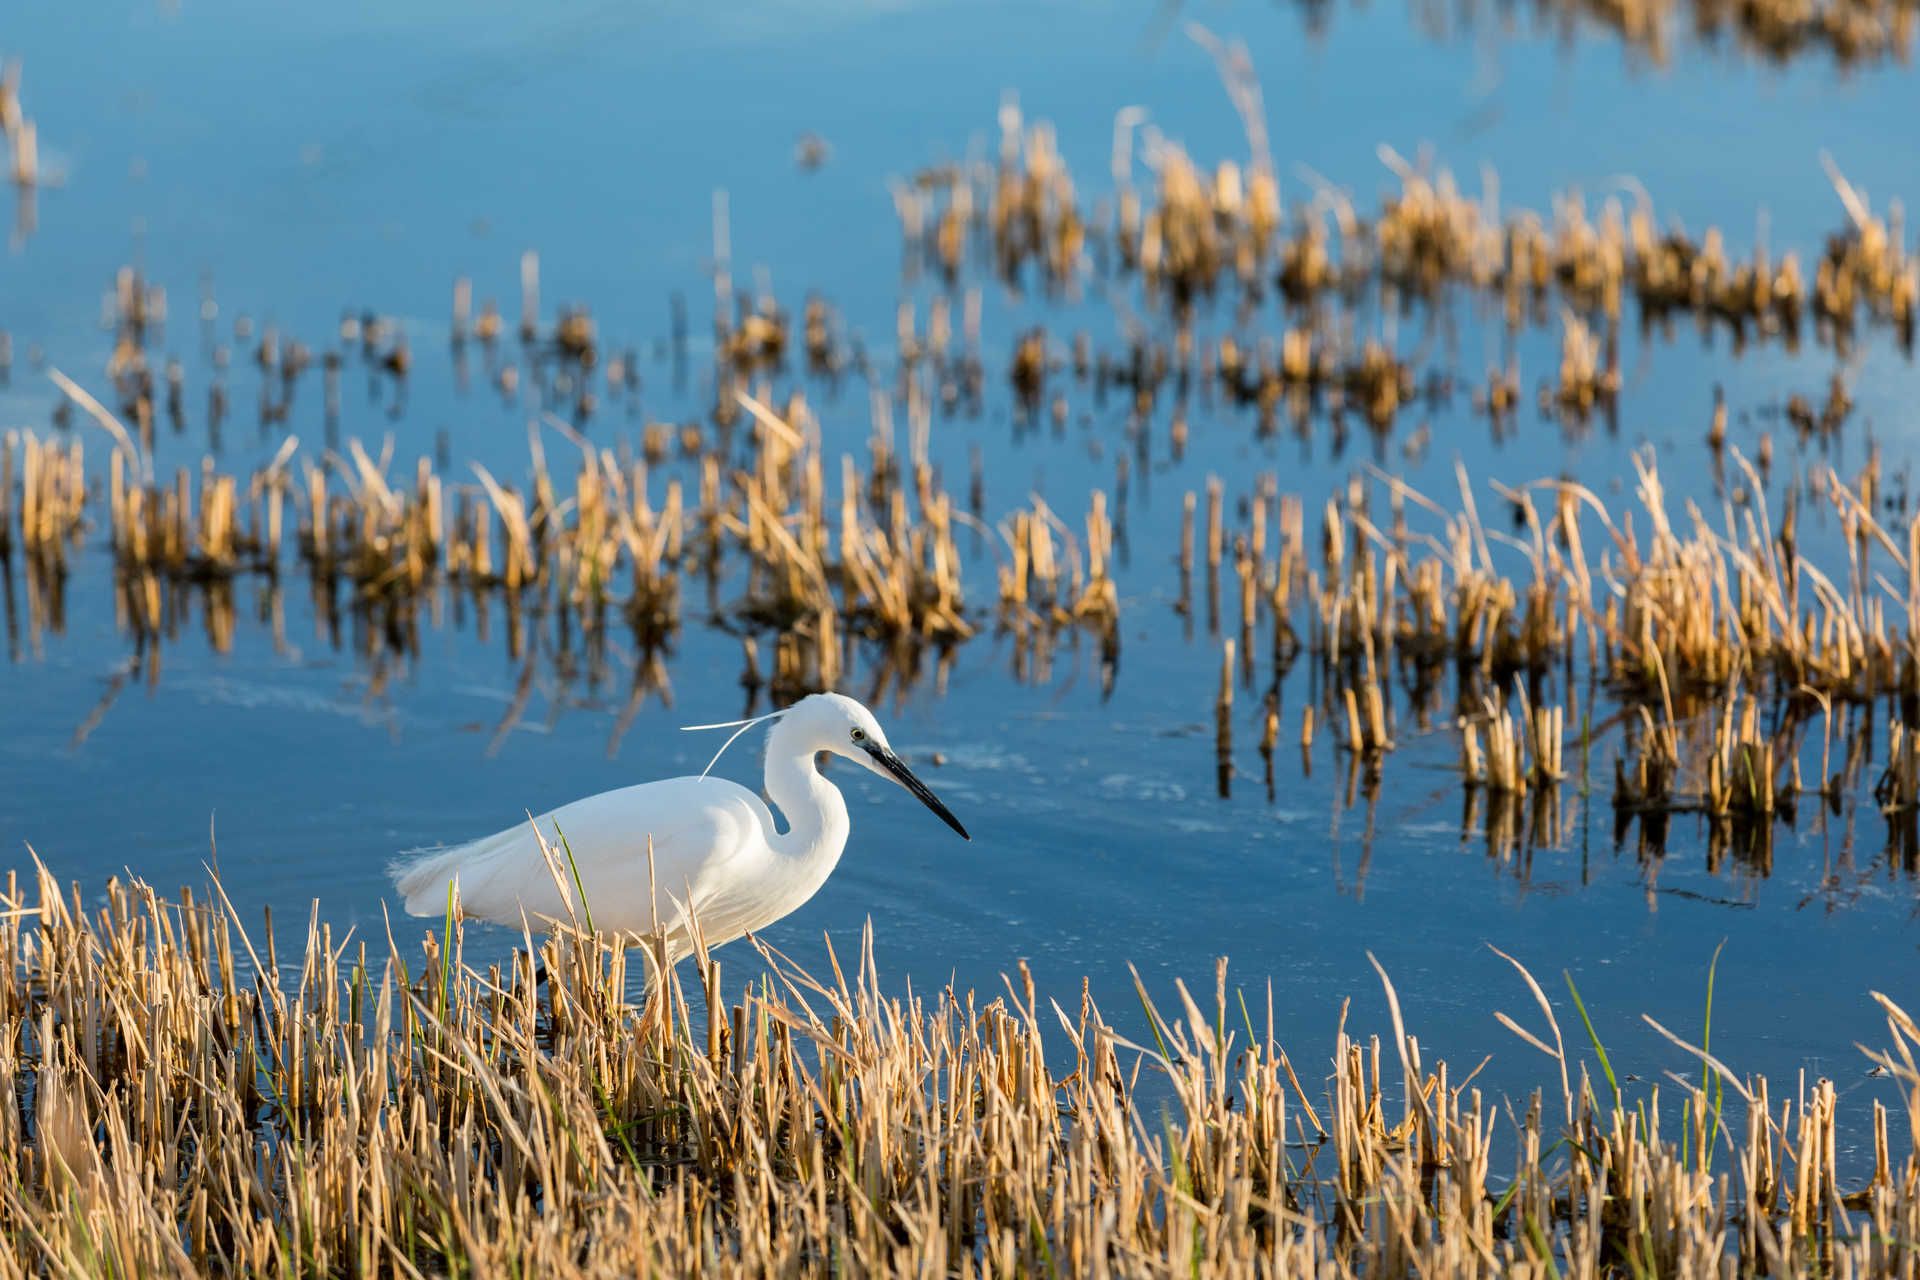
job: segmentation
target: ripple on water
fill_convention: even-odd
[[[1189,794],[1187,788],[1167,778],[1121,773],[1105,775],[1099,782],[1100,790],[1109,797],[1126,800],[1170,804],[1185,801]]]
[[[937,747],[923,746],[917,751],[917,755],[930,756],[937,751],[943,758],[939,767],[973,771],[1011,773],[1027,776],[1037,776],[1037,771],[1029,759],[1020,753],[985,744],[972,743]]]
[[[345,700],[295,686],[258,683],[221,676],[195,677],[187,676],[174,679],[173,687],[203,703],[225,705],[247,710],[277,710],[338,716],[370,725],[391,725],[406,718],[392,706]]]

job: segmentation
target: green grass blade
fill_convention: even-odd
[[[440,971],[440,985],[437,1016],[443,1035],[448,1018],[451,960],[455,919],[455,907],[456,881],[449,881],[442,944]]]
[[[1713,1096],[1712,1109],[1712,1121],[1700,1154],[1702,1171],[1710,1171],[1713,1145],[1719,1130],[1724,1100],[1724,1083],[1711,1067],[1703,1063],[1702,1098],[1711,1090]],[[1711,1052],[1711,1029],[1713,1013],[1713,996],[1718,961],[1726,943],[1724,937],[1715,950],[1711,959],[1707,979],[1704,1022],[1701,1046],[1703,1055]]]
[[[1132,975],[1137,994],[1159,1050],[1165,1069],[1172,1072],[1174,1061],[1161,1030],[1161,1020],[1137,972],[1135,970]]]
[[[589,933],[596,933],[590,905],[570,844],[556,820],[554,827],[555,833],[563,848],[576,892],[579,896],[587,927]]]
[[[1615,1111],[1620,1110],[1622,1105],[1622,1093],[1603,1044],[1598,1036],[1570,973],[1563,970],[1563,976],[1584,1028],[1595,1051],[1604,1076],[1612,1092]]]

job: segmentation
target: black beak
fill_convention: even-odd
[[[953,830],[964,839],[971,839],[964,827],[939,799],[919,780],[902,760],[890,750],[869,742],[862,744],[877,765],[897,780]]]

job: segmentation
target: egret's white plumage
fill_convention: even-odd
[[[456,884],[461,915],[511,925],[591,917],[596,930],[636,939],[661,934],[673,959],[690,951],[689,910],[710,947],[765,927],[803,905],[823,884],[843,853],[850,826],[843,796],[815,765],[817,752],[832,752],[901,782],[965,838],[966,831],[894,754],[874,716],[861,703],[839,694],[815,694],[778,713],[768,734],[764,789],[787,822],[783,832],[762,798],[732,782],[711,776],[681,777],[623,788],[573,802],[535,819],[540,836],[525,822],[468,843],[431,852],[396,869],[396,882],[410,915],[441,915]],[[586,908],[568,904],[575,870]],[[559,859],[559,877],[540,846],[542,837]]]

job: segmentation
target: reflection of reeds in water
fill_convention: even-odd
[[[1762,0],[1736,5],[1720,0],[1553,0],[1537,9],[1540,17],[1569,39],[1595,27],[1610,34],[1636,53],[1662,66],[1671,60],[1675,45],[1690,39],[1708,47],[1731,47],[1748,56],[1781,65],[1800,58],[1825,57],[1843,69],[1891,62],[1905,64],[1912,49],[1916,9],[1911,0]],[[1476,30],[1504,33],[1513,29],[1512,14],[1498,6],[1475,3],[1449,5],[1423,0],[1415,8],[1422,27],[1432,34]],[[1301,6],[1310,16],[1324,13],[1319,0],[1301,0]]]
[[[1013,512],[999,528],[1007,553],[999,572],[999,615],[1001,630],[1013,637],[1015,675],[1021,679],[1047,680],[1054,648],[1064,632],[1086,630],[1099,639],[1102,688],[1109,692],[1117,669],[1119,598],[1111,573],[1113,534],[1104,492],[1095,491],[1091,499],[1084,543],[1076,539],[1066,524],[1036,494],[1029,509]]]
[[[1716,730],[1716,749],[1710,757],[1703,802],[1710,813],[1721,816],[1736,815],[1749,818],[1770,818],[1776,806],[1775,754],[1773,744],[1759,736],[1756,729],[1757,703],[1735,695],[1723,703],[1720,723]]]
[[[83,446],[79,440],[57,441],[41,439],[32,432],[10,431],[0,437],[0,559],[9,554],[16,531],[23,554],[45,566],[64,568],[68,550],[81,535],[87,491]]]
[[[283,531],[290,527],[325,627],[337,631],[341,592],[367,629],[411,650],[416,614],[446,587],[508,603],[509,648],[518,659],[523,609],[555,613],[563,628],[598,634],[609,615],[624,618],[644,654],[652,654],[682,625],[682,580],[701,579],[716,620],[775,632],[770,686],[782,699],[842,681],[849,643],[870,640],[887,650],[886,670],[912,677],[923,649],[944,652],[972,635],[958,527],[977,519],[957,510],[926,460],[926,414],[914,413],[908,459],[897,456],[885,412],[879,415],[869,469],[843,458],[837,522],[832,519],[818,434],[799,394],[779,413],[743,391],[736,398],[750,426],[751,461],[738,468],[696,428],[681,432],[680,448],[700,475],[697,500],[655,470],[671,449],[664,426],[649,424],[639,459],[595,446],[568,424],[549,415],[546,429],[568,440],[578,460],[568,470],[552,466],[540,427],[529,432],[529,469],[522,484],[475,465],[472,483],[448,478],[428,457],[416,460],[409,481],[397,481],[391,446],[375,457],[356,439],[317,458],[301,458],[291,436],[268,463],[247,476],[222,472],[211,458],[158,482],[137,433],[70,379],[55,373],[71,401],[113,438],[105,524],[120,582],[120,616],[142,643],[167,635],[168,591],[281,572]],[[1115,534],[1105,492],[1095,492],[1080,539],[1039,498],[1003,523],[1000,625],[1017,636],[1016,673],[1044,679],[1057,635],[1084,629],[1097,637],[1104,683],[1110,686],[1117,655],[1119,598],[1112,574]],[[13,433],[0,451],[0,551],[9,551],[16,533],[36,565],[60,564],[82,533],[87,489],[80,443],[50,445],[31,433]],[[128,286],[121,309],[147,317],[142,290]],[[743,591],[738,601],[721,603],[723,583]]]
[[[1300,654],[1312,663],[1322,704],[1303,715],[1303,744],[1310,743],[1314,712],[1331,717],[1343,747],[1374,763],[1396,743],[1394,685],[1402,683],[1418,730],[1432,726],[1440,689],[1455,687],[1463,779],[1493,799],[1555,789],[1567,776],[1568,711],[1545,692],[1583,666],[1618,710],[1613,803],[1623,825],[1636,820],[1657,848],[1670,813],[1695,810],[1711,820],[1715,841],[1764,867],[1771,823],[1794,820],[1798,796],[1812,795],[1836,810],[1865,752],[1852,711],[1892,697],[1903,706],[1920,692],[1914,623],[1920,616],[1920,518],[1889,530],[1875,516],[1879,467],[1871,463],[1851,485],[1827,470],[1812,487],[1831,507],[1851,563],[1843,576],[1824,573],[1802,546],[1797,500],[1770,512],[1755,468],[1733,451],[1750,497],[1716,523],[1689,506],[1686,526],[1675,523],[1652,455],[1638,458],[1637,509],[1629,515],[1571,480],[1495,489],[1512,507],[1521,537],[1489,534],[1465,475],[1455,512],[1380,474],[1391,510],[1380,514],[1368,485],[1356,484],[1327,503],[1312,557],[1285,502],[1276,554],[1267,554],[1266,516],[1250,520],[1245,534],[1208,530],[1209,545],[1234,545],[1242,599],[1237,641],[1244,649],[1260,627],[1272,628],[1271,687],[1276,693]],[[1896,734],[1884,795],[1899,797],[1907,741]],[[1579,779],[1589,783],[1592,712],[1581,723]],[[1521,573],[1512,575],[1492,554],[1497,539],[1515,548]],[[1416,533],[1415,507],[1438,522],[1438,532]],[[1265,510],[1267,481],[1261,480],[1245,510]],[[1835,742],[1849,742],[1846,766],[1834,768]],[[1803,760],[1817,780],[1802,783]]]
[[[1642,818],[1683,809],[1763,825],[1800,793],[1801,713],[1763,737],[1756,717],[1782,691],[1839,711],[1918,687],[1912,628],[1920,617],[1920,520],[1884,527],[1877,459],[1851,484],[1825,469],[1806,490],[1833,508],[1852,564],[1830,576],[1802,552],[1798,497],[1770,512],[1759,472],[1729,448],[1751,499],[1716,522],[1691,507],[1677,523],[1651,455],[1641,455],[1633,519],[1571,480],[1494,489],[1514,514],[1518,536],[1489,535],[1467,475],[1452,512],[1395,479],[1357,480],[1327,502],[1309,539],[1303,504],[1265,476],[1235,502],[1216,478],[1182,515],[1181,580],[1206,572],[1208,632],[1230,629],[1242,682],[1255,689],[1259,627],[1270,627],[1271,696],[1302,655],[1319,669],[1318,707],[1341,745],[1373,772],[1400,735],[1393,687],[1406,684],[1415,732],[1452,718],[1437,701],[1451,669],[1465,717],[1464,776],[1494,795],[1526,795],[1563,777],[1564,712],[1535,688],[1582,660],[1632,718],[1616,763],[1615,809]],[[903,448],[880,395],[868,465],[843,457],[836,502],[805,399],[792,395],[781,412],[742,392],[744,459],[693,430],[677,443],[699,477],[697,498],[659,472],[674,450],[673,432],[648,427],[640,458],[596,446],[555,418],[547,431],[570,442],[572,463],[556,468],[536,430],[524,478],[452,479],[424,458],[398,483],[393,460],[349,441],[341,452],[301,461],[292,440],[252,475],[223,474],[211,461],[155,480],[132,430],[65,378],[73,401],[115,439],[107,475],[107,535],[118,571],[118,613],[144,645],[177,627],[168,589],[206,586],[210,635],[224,649],[233,628],[232,579],[280,573],[289,524],[325,627],[338,633],[342,593],[360,634],[411,651],[419,611],[446,587],[506,601],[509,651],[523,659],[527,611],[553,614],[564,631],[591,637],[624,620],[650,669],[684,618],[684,583],[702,583],[711,616],[771,645],[769,670],[753,659],[746,683],[782,698],[843,680],[853,642],[877,644],[891,673],[915,679],[923,652],[943,656],[978,629],[958,532],[975,518],[957,509],[926,460],[927,401],[913,401]],[[1037,496],[998,527],[997,631],[1012,637],[1015,677],[1044,681],[1061,638],[1091,634],[1109,687],[1118,655],[1115,528],[1107,493],[1095,491],[1080,532]],[[87,498],[81,447],[17,433],[0,453],[0,548],[18,543],[39,567],[66,563]],[[59,619],[58,577],[37,571],[37,616]],[[1706,744],[1689,745],[1678,719],[1717,724]],[[1839,787],[1823,753],[1817,794],[1832,804]],[[1519,574],[1494,559],[1496,540],[1517,547]]]
[[[0,1058],[0,1076],[25,1102],[0,1111],[10,1188],[0,1218],[24,1267],[61,1274],[802,1274],[837,1256],[869,1273],[1102,1271],[1163,1275],[1476,1273],[1885,1274],[1920,1243],[1920,1193],[1911,1174],[1920,1027],[1883,996],[1887,1049],[1866,1056],[1910,1098],[1904,1117],[1870,1104],[1871,1160],[1846,1173],[1833,1157],[1844,1114],[1839,1089],[1823,1078],[1775,1108],[1769,1085],[1652,1024],[1707,1072],[1648,1085],[1600,1048],[1593,1063],[1569,1046],[1541,987],[1515,963],[1539,1015],[1499,1021],[1553,1063],[1530,1105],[1503,1106],[1429,1053],[1382,970],[1390,1034],[1366,1039],[1341,1021],[1326,1070],[1308,1070],[1275,1039],[1273,1011],[1231,989],[1224,961],[1201,991],[1176,982],[1166,1007],[1137,982],[1143,1032],[1126,1031],[1089,998],[1048,1009],[1025,970],[991,1003],[952,993],[901,1005],[881,991],[871,945],[818,979],[764,947],[767,976],[732,992],[704,950],[635,1012],[621,996],[645,965],[563,923],[531,955],[480,968],[458,923],[425,934],[418,949],[342,939],[316,917],[294,935],[242,923],[220,889],[167,903],[143,884],[114,882],[91,913],[42,871],[0,899],[0,1024],[17,1050]],[[1628,1011],[1594,1009],[1600,1029]]]
[[[1523,796],[1531,786],[1551,788],[1565,777],[1562,767],[1564,709],[1557,706],[1532,706],[1522,689],[1516,688],[1516,708],[1485,699],[1481,717],[1462,720],[1463,776],[1470,785],[1483,787],[1497,795]],[[1482,731],[1486,734],[1484,747],[1481,740]]]
[[[8,58],[0,67],[0,139],[4,140],[7,152],[7,177],[15,189],[15,216],[10,244],[17,250],[37,227],[37,192],[42,186],[58,182],[59,175],[49,173],[41,164],[39,131],[36,123],[25,111],[21,92],[22,64],[18,58]],[[4,352],[0,352],[0,385],[4,385],[7,360]],[[0,335],[0,346],[4,346],[4,335]]]
[[[65,595],[70,553],[82,539],[87,488],[82,442],[43,441],[32,432],[10,431],[0,435],[0,594],[4,595],[5,624],[10,657],[17,659],[20,651],[13,548],[18,545],[25,579],[29,638],[36,654],[43,636],[65,630]]]
[[[1916,756],[1915,734],[1911,727],[1897,720],[1890,725],[1887,767],[1876,786],[1875,794],[1884,812],[1893,815],[1912,812],[1920,803],[1920,760]]]
[[[975,254],[1002,278],[1017,280],[1030,265],[1051,290],[1137,278],[1148,302],[1165,303],[1175,325],[1174,357],[1133,337],[1135,371],[1188,366],[1187,353],[1202,347],[1208,371],[1237,402],[1257,406],[1266,426],[1283,406],[1299,422],[1313,405],[1354,407],[1372,425],[1383,429],[1415,395],[1415,377],[1381,338],[1356,339],[1346,304],[1376,289],[1389,311],[1402,294],[1430,298],[1462,290],[1500,299],[1509,329],[1544,322],[1557,299],[1563,351],[1557,380],[1541,389],[1542,406],[1576,421],[1612,407],[1620,384],[1619,331],[1625,302],[1637,302],[1643,332],[1682,316],[1729,328],[1737,345],[1759,337],[1797,344],[1811,314],[1817,339],[1845,347],[1863,315],[1911,345],[1920,298],[1920,265],[1905,251],[1899,215],[1880,216],[1828,161],[1828,173],[1849,221],[1816,256],[1810,280],[1796,251],[1774,258],[1763,245],[1744,260],[1733,257],[1717,227],[1696,238],[1674,225],[1663,231],[1649,195],[1637,189],[1630,207],[1614,197],[1592,217],[1578,196],[1558,198],[1551,214],[1501,209],[1494,179],[1479,197],[1468,197],[1448,172],[1380,151],[1400,183],[1371,218],[1361,217],[1346,195],[1310,181],[1314,193],[1284,216],[1261,137],[1250,126],[1251,169],[1225,160],[1208,176],[1178,145],[1140,125],[1131,108],[1116,122],[1114,196],[1092,214],[1066,213],[1074,188],[1048,132],[1012,117],[998,167],[930,170],[896,193],[910,263],[931,257],[956,281]],[[1291,314],[1277,344],[1230,333],[1209,345],[1195,342],[1193,302],[1230,286],[1255,306],[1272,271],[1287,300],[1307,310]],[[1034,328],[1017,342],[1010,368],[1017,399],[1031,415],[1041,402],[1048,362],[1044,330]],[[1517,373],[1511,369],[1491,381],[1485,404],[1498,422],[1518,399]],[[1143,193],[1132,176],[1136,139],[1157,182]],[[1089,239],[1111,247],[1111,253],[1086,254]],[[1150,405],[1151,383],[1135,382],[1135,392]]]
[[[33,121],[20,115],[17,94],[9,92],[10,86],[0,89],[0,121],[4,121],[6,137],[10,153],[10,178],[16,186],[24,189],[36,186],[39,181],[39,157],[37,128]],[[17,68],[18,63],[11,63],[9,69]]]

